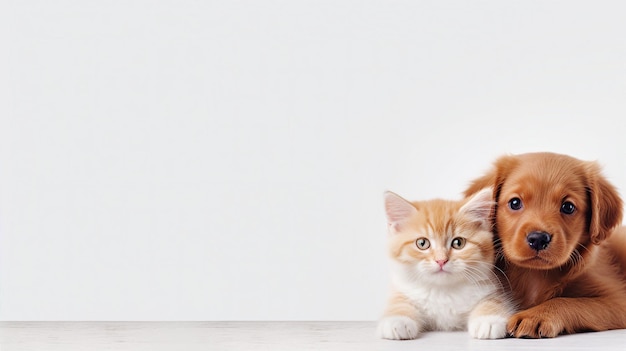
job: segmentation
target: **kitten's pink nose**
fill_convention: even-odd
[[[436,260],[436,263],[441,267],[439,268],[443,268],[443,267],[448,261],[448,259],[444,259],[442,260]]]

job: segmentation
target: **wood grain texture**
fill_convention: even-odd
[[[378,340],[374,334],[376,323],[372,322],[0,322],[0,351],[35,350],[39,351],[54,350],[127,350],[140,351],[183,350],[187,351],[206,350],[332,350],[357,350],[361,351],[374,350],[485,350],[580,350],[595,349],[624,351],[626,343],[626,330],[619,330],[562,336],[552,339],[530,340],[524,339],[478,340],[470,339],[465,332],[426,332],[418,340],[404,341]]]

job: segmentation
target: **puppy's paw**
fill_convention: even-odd
[[[417,338],[419,331],[419,327],[416,321],[406,316],[397,315],[395,316],[390,316],[384,317],[379,321],[377,333],[379,337],[386,339],[399,340],[408,340]]]
[[[469,319],[468,324],[468,332],[472,338],[481,339],[498,339],[506,337],[507,333],[507,318],[500,315],[483,315],[479,316],[474,316]]]
[[[551,315],[536,308],[531,308],[531,309],[514,314],[509,320],[507,326],[507,330],[513,337],[522,338],[552,338],[558,336],[564,329],[564,327],[558,318],[554,313]]]

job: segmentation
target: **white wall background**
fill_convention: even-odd
[[[603,163],[607,177],[626,195],[626,39],[625,3],[618,1],[305,1],[301,0],[225,1],[25,1],[0,2],[0,320],[375,320],[380,314],[388,290],[382,193],[387,188],[413,199],[436,197],[458,198],[469,181],[482,173],[498,155],[539,150],[560,152]]]

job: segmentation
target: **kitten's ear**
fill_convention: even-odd
[[[417,213],[417,210],[411,203],[400,196],[390,191],[386,191],[384,194],[384,201],[387,220],[390,233],[399,231],[404,223],[406,223],[411,217]]]
[[[495,203],[493,199],[493,189],[489,187],[483,189],[471,196],[465,204],[461,207],[460,212],[462,215],[474,222],[479,222],[488,227],[492,226],[490,220]]]

